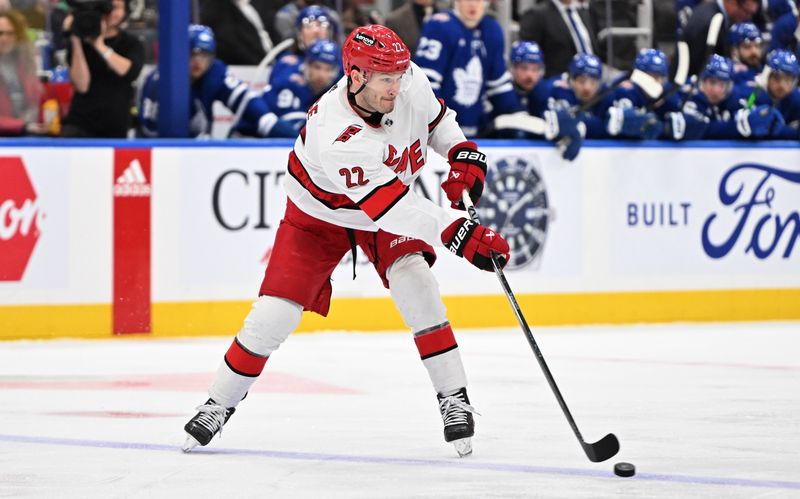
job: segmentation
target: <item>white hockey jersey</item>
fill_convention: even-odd
[[[383,115],[380,125],[374,126],[367,122],[352,108],[347,98],[347,78],[343,78],[309,110],[307,124],[301,132],[290,154],[285,186],[288,197],[304,212],[314,217],[343,227],[371,231],[383,230],[391,233],[418,238],[432,245],[442,246],[439,234],[458,217],[454,213],[417,194],[409,187],[427,162],[428,144],[436,152],[446,157],[451,147],[466,140],[455,120],[455,113],[446,107],[443,101],[435,97],[427,77],[413,62],[405,78],[411,77],[410,85],[398,94],[393,111]]]

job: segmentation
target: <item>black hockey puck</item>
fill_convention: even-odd
[[[614,465],[614,472],[617,476],[624,477],[631,477],[635,475],[635,467],[633,464],[625,462],[619,462]]]

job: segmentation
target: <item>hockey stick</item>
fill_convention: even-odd
[[[692,76],[693,85],[697,83],[699,73],[705,68],[714,52],[724,20],[724,16],[720,11],[711,18],[707,33],[704,59],[698,74]],[[681,59],[683,55],[680,50],[686,50],[687,54],[685,60],[689,61],[688,50],[688,46],[685,41],[682,41],[678,43],[679,60],[678,71],[681,69]],[[679,110],[681,110],[691,95],[690,91],[681,101]],[[676,70],[676,82],[679,73]],[[688,73],[688,64],[686,69]]]
[[[528,342],[531,347],[551,389],[581,446],[590,461],[595,462],[603,462],[616,455],[620,448],[618,438],[613,434],[608,434],[600,440],[594,443],[587,443],[583,438],[549,369],[517,302],[500,266],[496,255],[490,255],[493,267],[497,276]],[[469,213],[470,218],[476,223],[480,224],[477,212],[466,190],[462,194],[462,200]]]
[[[662,103],[667,101],[671,96],[679,91],[685,84],[688,78],[689,64],[689,49],[688,44],[684,41],[679,41],[677,45],[677,52],[678,60],[672,88],[663,94],[659,99]],[[689,94],[682,99],[679,109],[682,109],[686,99]]]
[[[712,16],[707,34],[705,56],[703,65],[701,67],[700,72],[707,64],[716,47],[720,31],[724,21],[724,16],[722,12],[718,12]]]
[[[754,89],[751,93],[747,100],[745,107],[747,110],[751,109],[754,105],[757,97],[760,91],[767,88],[769,77],[771,73],[771,69],[769,65],[765,65],[763,69],[755,78],[755,83],[756,85]]]
[[[525,131],[537,135],[544,135],[546,126],[545,121],[541,118],[530,115],[524,112],[518,112],[520,113],[506,114],[498,116],[494,119],[494,126],[496,130],[507,129],[513,129]]]

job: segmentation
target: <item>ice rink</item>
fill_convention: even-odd
[[[469,395],[478,412],[473,456],[459,460],[452,446],[444,442],[436,398],[409,333],[334,333],[293,335],[269,361],[265,372],[218,439],[190,454],[182,454],[183,424],[193,415],[231,339],[119,339],[99,341],[25,341],[0,343],[0,391],[3,403],[0,430],[0,497],[307,497],[311,498],[512,497],[575,498],[628,497],[713,498],[800,497],[800,323],[750,323],[746,324],[534,328],[534,334],[586,441],[595,441],[611,431],[621,440],[621,453],[605,463],[589,463],[568,426],[521,331],[517,329],[456,331],[470,381]],[[617,461],[633,462],[638,469],[635,478],[617,478],[611,470]]]

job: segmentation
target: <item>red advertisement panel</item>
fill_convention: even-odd
[[[18,281],[22,279],[39,236],[40,226],[44,215],[39,207],[37,195],[21,157],[0,157],[0,281]]]
[[[116,149],[114,156],[113,194],[114,198],[113,311],[113,330],[114,334],[151,332],[151,149]]]

